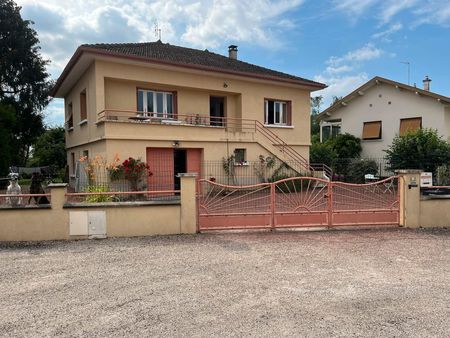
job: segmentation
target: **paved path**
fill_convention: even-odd
[[[387,229],[350,231],[216,234],[182,236],[10,245],[0,244],[0,336],[102,336],[293,336],[450,336],[450,231],[435,231]]]

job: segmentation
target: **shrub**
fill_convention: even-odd
[[[420,129],[414,132],[409,132],[403,136],[396,136],[390,146],[385,152],[387,153],[388,167],[390,170],[403,169],[421,169],[428,172],[436,173],[436,170],[439,166],[450,163],[450,144],[437,134],[437,130],[431,129]]]
[[[143,162],[139,159],[135,159],[130,157],[122,162],[122,164],[118,164],[119,160],[117,154],[113,163],[108,166],[108,170],[110,178],[113,181],[121,179],[125,179],[129,181],[132,191],[138,191],[138,183],[145,177],[153,175],[149,170],[149,166]]]
[[[365,179],[364,176],[367,174],[377,175],[378,171],[378,166],[376,162],[372,160],[364,159],[354,159],[349,162],[348,168],[348,172],[347,170],[348,180],[354,183],[364,183]]]
[[[331,166],[333,162],[336,157],[336,153],[334,151],[332,147],[332,141],[327,141],[329,142],[321,143],[314,143],[311,145],[310,152],[310,162],[313,163],[322,163]]]
[[[450,185],[450,165],[442,165],[437,168],[436,177],[437,185],[442,186],[446,186]]]

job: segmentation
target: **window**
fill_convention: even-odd
[[[74,129],[73,128],[73,107],[72,103],[69,103],[67,107],[67,114],[66,123],[68,130]]]
[[[266,125],[291,125],[291,103],[286,101],[281,101],[265,99],[265,104],[265,121],[264,119]]]
[[[89,151],[87,150],[83,150],[83,158],[84,156],[87,160],[89,157]]]
[[[73,176],[75,173],[75,168],[76,164],[75,159],[75,153],[73,152],[71,152],[71,172]]]
[[[80,94],[80,122],[86,121],[87,119],[87,105],[86,90],[84,89]]]
[[[241,165],[245,163],[246,161],[246,149],[236,149],[234,150],[234,154],[235,160],[234,158],[235,164],[241,164]]]
[[[336,138],[337,135],[340,134],[341,130],[341,122],[340,120],[336,120],[334,121],[323,121],[321,124],[321,132],[320,139],[321,137],[321,142],[326,142],[327,140]]]
[[[137,93],[137,110],[144,113],[145,116],[163,118],[171,119],[176,117],[176,114],[174,110],[175,103],[174,100],[175,93],[167,92],[160,92],[156,91],[144,90],[139,89]]]
[[[368,140],[381,139],[382,131],[382,122],[380,121],[374,121],[370,122],[364,122],[363,127],[362,139],[364,140]]]
[[[418,130],[418,129],[422,128],[422,119],[421,117],[418,117],[414,118],[409,118],[401,119],[400,122],[400,128],[399,132],[400,136],[404,136],[405,135],[409,132],[413,132]]]

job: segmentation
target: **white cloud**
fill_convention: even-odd
[[[352,18],[358,17],[369,9],[378,2],[375,0],[333,0],[336,9],[343,12]]]
[[[327,62],[329,65],[336,66],[341,64],[345,62],[356,62],[367,61],[379,58],[384,52],[380,49],[375,47],[372,43],[369,43],[364,46],[358,49],[349,52],[343,56],[340,57],[332,56]]]
[[[337,11],[344,13],[351,21],[355,21],[364,16],[370,16],[378,20],[381,25],[388,24],[402,13],[407,13],[408,17],[407,21],[408,25],[416,26],[423,24],[433,24],[445,26],[450,26],[450,2],[447,0],[360,0],[332,0],[333,8]],[[403,23],[406,25],[406,21]]]
[[[345,96],[369,80],[368,75],[364,72],[356,74],[352,75],[338,76],[332,76],[318,75],[314,77],[314,80],[322,83],[326,83],[328,87],[320,91],[315,92],[314,96],[322,95],[324,98],[324,109],[330,105],[333,101],[333,97],[340,97]]]
[[[380,15],[380,19],[382,23],[385,23],[390,22],[393,17],[399,13],[405,10],[415,6],[418,2],[418,0],[390,0],[384,2],[383,8]]]
[[[403,25],[401,23],[398,23],[391,25],[389,28],[383,31],[376,33],[372,35],[372,38],[377,39],[381,39],[382,41],[389,42],[391,41],[390,38],[391,35],[399,31],[403,28]]]

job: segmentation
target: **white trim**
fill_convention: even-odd
[[[77,124],[80,126],[81,126],[88,123],[88,121],[89,120],[85,119],[81,121]]]
[[[142,106],[143,110],[142,112],[144,116],[159,118],[169,119],[174,118],[174,103],[173,92],[156,91],[152,90],[138,89],[138,92],[142,92]],[[157,106],[157,98],[158,94],[162,94],[163,100],[162,105],[163,103],[163,111],[158,113]],[[151,112],[148,111],[148,93],[152,93],[153,99],[153,111]],[[171,96],[172,104],[171,106],[172,110],[169,115],[168,110],[167,100],[169,94]],[[139,101],[139,95],[138,98]]]
[[[264,124],[264,127],[271,128],[275,128],[290,129],[294,129],[295,127],[294,125],[290,125],[274,124]]]

